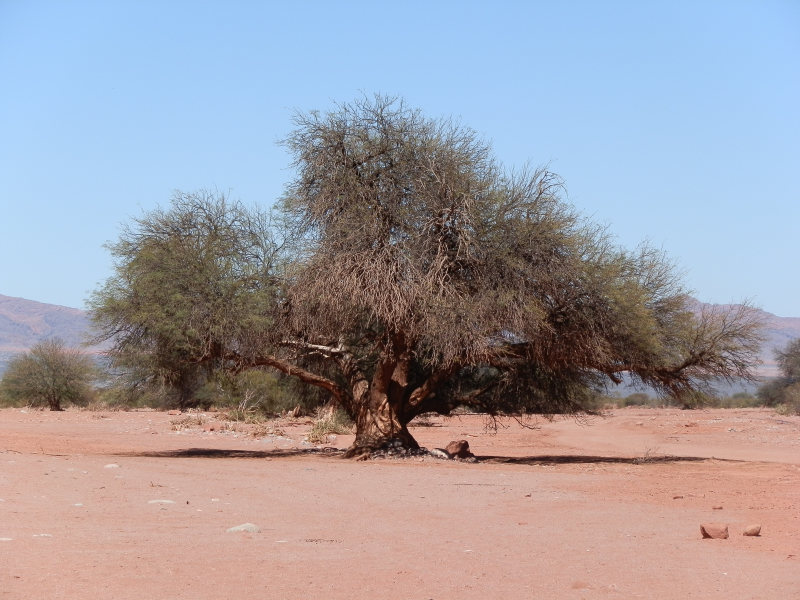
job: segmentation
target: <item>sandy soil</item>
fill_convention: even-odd
[[[0,599],[223,599],[227,598],[424,599],[551,598],[800,599],[800,417],[783,417],[766,410],[697,411],[624,409],[582,425],[571,420],[540,423],[533,431],[513,425],[488,434],[479,416],[433,421],[412,431],[424,447],[443,447],[449,440],[466,439],[480,460],[474,464],[433,459],[347,461],[304,441],[308,422],[284,422],[265,427],[229,425],[210,414],[176,415],[152,412],[0,412]],[[727,523],[731,536],[726,540],[700,539],[700,523]],[[760,538],[741,535],[750,523],[763,526]],[[326,447],[345,448],[352,438],[339,435]],[[228,532],[229,527],[254,523],[258,532]]]

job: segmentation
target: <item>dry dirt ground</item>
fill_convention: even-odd
[[[511,425],[490,435],[478,416],[432,421],[412,431],[424,447],[443,447],[449,440],[466,439],[480,461],[471,463],[433,459],[346,461],[305,442],[308,421],[284,422],[262,427],[227,425],[212,414],[172,415],[156,412],[47,412],[0,410],[0,599],[410,599],[509,599],[513,598],[800,599],[800,417],[785,417],[766,410],[617,410],[586,424],[568,420],[541,423],[533,430]],[[700,539],[700,523],[727,523],[729,540]],[[750,523],[763,526],[760,538],[741,535]],[[228,532],[229,527],[254,523],[258,532]],[[327,447],[346,447],[352,438],[339,435]]]

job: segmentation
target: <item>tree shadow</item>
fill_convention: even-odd
[[[323,457],[338,457],[344,455],[344,450],[332,448],[286,449],[264,450],[257,451],[249,450],[206,448],[186,448],[186,449],[121,453],[114,453],[115,456],[152,458],[199,458],[222,459],[253,459],[286,458],[306,456]]]
[[[660,455],[647,455],[636,457],[599,456],[595,455],[543,455],[521,456],[475,455],[475,462],[479,464],[499,464],[541,466],[548,466],[578,464],[629,464],[634,465],[708,461],[712,460],[728,462],[743,462],[738,460],[707,457]],[[272,459],[306,457],[333,458],[341,458],[345,455],[346,449],[330,448],[301,448],[265,450],[254,450],[203,448],[184,448],[186,449],[118,453],[113,453],[113,456],[140,458],[196,458],[219,459]]]
[[[652,456],[648,455],[632,458],[626,457],[585,455],[538,455],[534,456],[511,457],[507,456],[476,456],[479,463],[502,464],[535,465],[591,464],[631,464],[636,465],[662,463],[695,462],[702,462],[712,459],[707,457],[656,455]],[[717,460],[727,460],[725,459],[713,459]]]

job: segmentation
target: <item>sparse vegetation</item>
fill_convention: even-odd
[[[340,409],[323,408],[318,410],[317,417],[314,421],[307,437],[308,441],[316,443],[325,443],[329,440],[328,436],[333,434],[340,435],[353,433],[354,423],[347,413]]]
[[[0,382],[0,399],[4,404],[13,406],[28,405],[38,407],[47,407],[51,410],[60,411],[67,405],[85,405],[94,398],[93,384],[100,374],[92,359],[78,350],[65,347],[64,343],[58,339],[51,339],[37,344],[29,351],[12,359]]]
[[[776,351],[776,356],[781,376],[768,382],[760,387],[758,391],[758,397],[765,405],[775,407],[778,412],[783,415],[794,414],[800,414],[800,338],[789,343],[783,350]]]

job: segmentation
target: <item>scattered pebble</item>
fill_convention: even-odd
[[[106,469],[115,469],[119,468],[119,464],[113,463],[109,463],[111,464],[107,464],[103,467]]]
[[[5,537],[0,537],[0,541],[13,541],[13,538]]]
[[[745,536],[760,536],[761,529],[761,525],[757,524],[748,526],[744,531],[743,534]]]
[[[148,501],[148,504],[175,504],[175,501],[164,499],[154,499],[156,500],[152,500]]]
[[[229,533],[242,532],[259,533],[260,529],[257,525],[250,523],[245,523],[231,528],[226,531]]]
[[[703,538],[720,539],[726,539],[729,537],[728,526],[724,524],[716,523],[709,523],[705,524],[701,524],[700,529]]]

